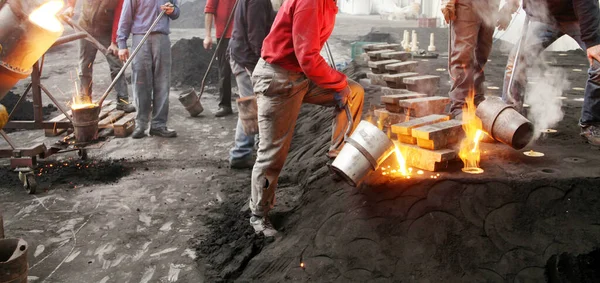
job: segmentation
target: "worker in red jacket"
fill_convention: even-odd
[[[348,105],[353,116],[353,125],[357,126],[361,119],[364,97],[364,90],[359,84],[349,79],[342,73],[329,66],[320,53],[326,41],[332,33],[338,8],[335,0],[286,0],[279,10],[269,34],[264,40],[261,57],[253,73],[254,92],[257,96],[259,132],[260,139],[256,162],[253,168],[250,206],[252,214],[250,221],[256,233],[262,232],[267,236],[274,236],[276,232],[268,218],[268,213],[274,204],[274,197],[279,175],[285,162],[300,109],[303,102],[334,107],[334,115],[331,144],[327,154],[331,158],[335,158],[344,144],[344,133],[349,122],[343,108]]]
[[[218,85],[220,97],[218,110],[215,114],[216,117],[222,117],[232,114],[231,101],[231,83],[232,73],[227,52],[229,41],[232,35],[233,23],[230,24],[226,31],[225,28],[227,22],[233,10],[236,0],[207,0],[205,8],[205,27],[206,33],[203,45],[205,49],[212,49],[213,44],[212,33],[213,21],[216,28],[216,34],[218,49],[216,50],[217,56],[219,75],[219,80]]]
[[[82,27],[104,46],[108,46],[109,54],[105,54],[110,70],[111,78],[114,79],[124,65],[117,56],[118,50],[116,42],[116,34],[123,5],[123,0],[83,0],[82,10],[79,22]],[[92,96],[93,67],[98,49],[93,44],[83,38],[80,42],[80,51],[79,55],[80,63],[80,67],[78,68],[80,97],[81,102],[92,102]],[[129,103],[129,96],[125,76],[121,76],[117,81],[115,88],[117,95],[117,109],[128,113],[136,110],[134,106]],[[77,0],[68,0],[64,15],[71,17],[74,15],[74,10]]]

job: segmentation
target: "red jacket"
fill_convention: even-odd
[[[216,27],[216,38],[222,38],[223,36],[226,24],[235,4],[235,0],[207,0],[204,12],[209,13],[214,15],[214,23]],[[232,22],[225,34],[224,38],[231,38],[232,30],[234,25]]]
[[[322,88],[340,91],[348,85],[346,75],[330,67],[320,54],[323,47],[333,30],[338,9],[335,0],[286,0],[279,10],[274,22],[270,33],[263,42],[262,57],[265,61],[279,66],[287,70],[297,72],[303,72],[309,79]]]

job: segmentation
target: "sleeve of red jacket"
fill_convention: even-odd
[[[204,11],[206,15],[206,13],[207,13],[214,14],[212,15],[216,14],[217,9],[219,0],[208,0],[206,3]]]
[[[295,54],[304,73],[309,79],[322,88],[338,91],[342,90],[348,85],[346,76],[342,73],[330,67],[321,55],[320,32],[321,28],[319,24],[318,11],[314,4],[305,4],[309,7],[296,7],[296,11],[293,16],[292,33]],[[303,3],[301,1],[296,3]]]
[[[115,9],[113,23],[112,31],[111,42],[116,44],[118,27],[123,5],[124,0],[119,0],[118,4]]]

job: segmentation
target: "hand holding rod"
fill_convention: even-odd
[[[164,16],[166,11],[162,10],[158,17],[155,20],[142,39],[138,45],[134,50],[119,72],[115,77],[105,92],[100,99],[96,104],[101,107],[103,102],[116,84],[119,78],[122,76],[126,69],[131,63],[133,59],[146,41],[152,31],[158,23],[163,16]]]
[[[344,138],[347,139],[350,135],[353,128],[353,118],[348,104],[346,103],[345,107],[344,105],[344,110],[346,114],[348,121],[348,126],[345,133],[344,134]],[[336,69],[335,63],[333,57],[333,55],[329,45],[327,41],[325,44],[325,50],[332,68]]]

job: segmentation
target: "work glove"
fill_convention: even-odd
[[[345,109],[343,108],[347,105],[348,101],[351,91],[349,86],[346,86],[345,88],[340,91],[334,93],[334,98],[336,105],[339,109]]]
[[[6,109],[3,105],[0,104],[0,129],[1,129],[5,126],[8,121],[9,116]]]
[[[456,20],[456,13],[455,0],[448,0],[448,1],[445,6],[441,10],[444,16],[446,23],[450,23],[452,21]]]

